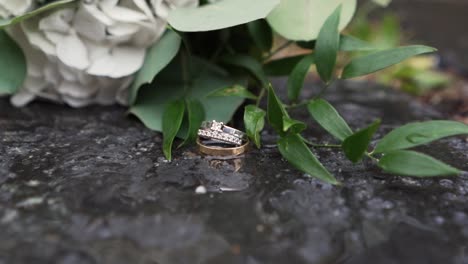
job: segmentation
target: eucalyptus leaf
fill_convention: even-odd
[[[244,116],[244,121],[246,132],[251,141],[253,141],[257,148],[261,148],[261,142],[260,133],[264,128],[266,112],[262,109],[257,107],[254,105],[249,105],[245,107]]]
[[[0,78],[0,95],[5,94],[11,94],[15,93],[22,84],[25,78],[27,73],[27,69],[26,60],[24,55],[20,47],[16,44],[14,40],[10,38],[4,30],[0,30],[0,67],[1,71]]]
[[[434,48],[425,46],[417,45],[412,46],[408,46],[392,49],[379,51],[364,56],[355,58],[345,67],[341,78],[345,79],[352,78],[365,75],[370,74],[375,72],[386,68],[396,64],[404,60],[414,56],[426,53],[430,53],[436,51]]]
[[[172,148],[173,142],[178,133],[181,126],[184,115],[185,110],[185,106],[184,101],[178,100],[168,104],[165,109],[163,113],[162,127],[163,137],[163,151],[165,156],[169,161],[172,160]]]
[[[339,48],[340,36],[338,31],[338,27],[340,19],[340,15],[342,6],[340,4],[336,9],[327,19],[323,25],[318,35],[315,47],[315,54],[317,70],[323,82],[328,84],[332,78],[336,63],[337,55]]]
[[[284,0],[268,15],[267,20],[274,30],[275,31],[287,39],[299,41],[308,41],[316,39],[321,27],[329,15],[342,3],[342,9],[339,27],[340,30],[346,27],[353,17],[357,4],[357,0]]]
[[[382,7],[386,7],[393,1],[391,0],[372,0],[372,2]]]
[[[224,97],[231,96],[238,97],[255,100],[257,99],[257,96],[255,95],[251,92],[245,87],[240,85],[236,85],[229,87],[220,89],[215,91],[208,96],[213,97]]]
[[[366,128],[361,130],[346,138],[342,144],[342,148],[347,158],[354,163],[356,163],[361,160],[368,148],[370,141],[380,125],[380,120],[378,120]]]
[[[309,72],[311,65],[313,65],[315,61],[314,54],[310,54],[306,56],[295,66],[288,79],[287,88],[288,92],[288,96],[291,101],[296,101],[300,94],[301,89],[304,85],[304,81],[306,77]]]
[[[459,122],[451,121],[440,120],[436,121],[431,121],[410,123],[395,129],[389,133],[379,141],[373,153],[381,153],[390,151],[410,148],[437,140],[446,137],[465,134],[468,134],[468,125]]]
[[[187,120],[186,122],[188,125],[187,134],[184,141],[180,146],[183,146],[195,142],[198,135],[198,131],[202,123],[205,119],[205,111],[203,105],[199,100],[195,99],[185,99],[186,116]]]
[[[270,51],[272,47],[273,41],[273,33],[271,28],[268,24],[265,19],[260,19],[251,22],[247,24],[248,29],[251,36],[258,48],[263,51],[266,52]]]
[[[319,123],[321,127],[331,134],[336,138],[342,141],[353,134],[352,130],[351,130],[346,122],[340,115],[332,105],[326,101],[322,99],[316,99],[308,104],[308,109],[313,118]]]
[[[148,49],[145,61],[142,67],[136,75],[134,82],[130,88],[129,97],[129,104],[133,105],[137,97],[139,89],[143,86],[141,85],[149,84],[159,72],[165,68],[174,58],[177,54],[180,48],[181,43],[181,39],[179,35],[175,32],[169,29],[163,36],[155,45]]]
[[[212,31],[248,23],[260,19],[264,18],[279,4],[280,0],[258,0],[254,1],[248,0],[223,0],[195,8],[179,8],[174,10],[169,13],[168,21],[171,26],[176,29],[183,32]]]
[[[205,110],[207,120],[216,120],[222,122],[228,122],[239,106],[243,103],[244,99],[239,97],[213,97],[208,95],[222,88],[233,86],[240,83],[245,85],[245,81],[234,78],[229,75],[221,69],[207,62],[196,57],[192,57],[189,64],[182,67],[182,61],[179,56],[157,75],[151,85],[144,86],[141,90],[134,106],[130,108],[130,112],[136,116],[149,128],[156,131],[162,131],[162,114],[166,105],[172,101],[180,99],[197,99],[202,103]],[[180,79],[181,73],[185,69],[190,70],[190,79],[186,80]],[[188,125],[183,125],[183,127],[188,127]]]
[[[290,75],[293,70],[296,66],[306,55],[299,55],[295,56],[287,57],[284,58],[268,61],[263,67],[265,74],[269,76],[285,76]]]
[[[320,162],[303,141],[299,134],[290,134],[278,140],[278,148],[282,156],[290,163],[295,167],[300,170],[312,176],[320,179],[334,185],[339,184],[339,183],[335,178]]]
[[[385,172],[407,176],[423,177],[446,176],[452,176],[457,175],[461,172],[453,167],[431,157],[424,154],[413,151],[405,150],[397,150],[385,154],[380,160],[378,164]]]
[[[260,62],[254,58],[250,56],[241,54],[235,54],[231,55],[228,55],[222,58],[222,62],[226,64],[231,65],[245,69],[251,74],[260,82],[263,87],[267,87],[269,82],[268,81],[267,77]]]
[[[63,0],[59,1],[56,1],[48,4],[32,11],[23,15],[19,16],[9,19],[0,19],[0,29],[19,23],[22,21],[30,18],[52,9],[62,7],[66,5],[68,5],[79,1],[77,0]],[[15,0],[8,0],[11,1],[17,1]]]

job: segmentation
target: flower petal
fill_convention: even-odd
[[[109,6],[104,6],[103,5],[102,10],[105,14],[111,18],[116,21],[127,22],[132,22],[143,21],[148,20],[148,18],[144,13],[118,6],[108,7]]]
[[[88,56],[88,52],[85,45],[82,41],[76,34],[77,33],[72,33],[64,38],[61,42],[57,44],[56,50],[58,59],[66,65],[80,70],[84,70],[89,67],[90,63]]]
[[[47,31],[51,31],[60,33],[65,34],[69,32],[71,27],[70,22],[71,22],[74,15],[74,10],[69,8],[64,8],[66,9],[61,9],[55,12],[40,20],[39,25],[39,30]]]
[[[110,53],[93,62],[92,66],[86,71],[90,74],[100,76],[107,76],[113,78],[118,78],[130,75],[138,71],[142,67],[147,50],[136,47],[131,47],[125,46],[123,47],[116,47],[112,49]]]
[[[111,20],[96,8],[94,9],[88,5],[83,8],[79,8],[75,16],[73,23],[73,27],[77,32],[79,34],[87,38],[96,42],[100,42],[106,40],[106,26],[114,24],[112,20]]]
[[[55,45],[49,40],[40,32],[38,28],[39,18],[37,17],[33,17],[21,23],[22,28],[31,45],[38,48],[48,55],[56,56],[55,55]]]
[[[3,0],[1,1],[0,2],[0,6],[10,13],[14,16],[18,16],[23,14],[25,13],[32,8],[33,4],[33,0]]]
[[[95,87],[84,85],[78,82],[62,81],[57,90],[63,95],[69,96],[74,98],[83,99],[90,98],[96,91]]]
[[[11,104],[16,107],[22,107],[26,105],[35,99],[36,96],[33,94],[27,91],[19,91],[19,92],[13,95],[10,99]]]

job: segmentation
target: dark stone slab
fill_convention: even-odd
[[[125,109],[117,107],[93,107],[77,110],[45,103],[36,103],[23,109],[13,109],[6,100],[0,100],[0,263],[120,264],[233,263],[259,264],[264,263],[468,263],[468,176],[466,172],[458,178],[416,179],[385,175],[369,162],[353,166],[341,153],[326,149],[316,150],[323,163],[344,183],[338,188],[309,178],[290,167],[273,146],[276,137],[268,132],[264,133],[265,147],[234,160],[222,160],[199,156],[194,148],[175,150],[175,160],[169,163],[162,156],[160,135],[144,128],[138,121],[125,116]],[[364,83],[354,82],[334,87],[329,97],[355,129],[383,116],[383,125],[378,136],[407,121],[443,118],[441,114],[414,101],[404,95]],[[420,150],[467,171],[468,145],[463,136],[443,140]],[[304,135],[310,139],[333,141],[309,119],[305,111],[299,110],[293,114],[305,119],[311,127]],[[202,184],[209,193],[198,195],[195,191]]]

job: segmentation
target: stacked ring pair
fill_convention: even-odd
[[[204,121],[201,126],[198,132],[199,139],[197,141],[201,152],[205,154],[217,156],[234,156],[239,155],[245,152],[247,148],[248,144],[248,139],[245,133],[239,130],[225,125],[224,123],[215,121]]]

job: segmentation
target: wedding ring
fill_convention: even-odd
[[[201,153],[212,156],[237,156],[242,154],[245,153],[248,148],[249,144],[249,142],[247,139],[243,145],[234,147],[225,147],[217,145],[204,144],[198,137],[197,142],[198,146]]]
[[[212,121],[204,121],[202,124],[200,129],[203,130],[209,131],[216,132],[221,135],[226,134],[228,137],[228,139],[233,138],[241,139],[240,143],[241,145],[242,141],[246,139],[247,137],[245,133],[237,129],[227,126],[222,122],[218,122],[214,120]]]
[[[243,144],[243,139],[233,136],[223,132],[210,130],[208,129],[199,129],[198,132],[198,136],[202,138],[215,140],[216,141],[220,142],[239,146]]]

